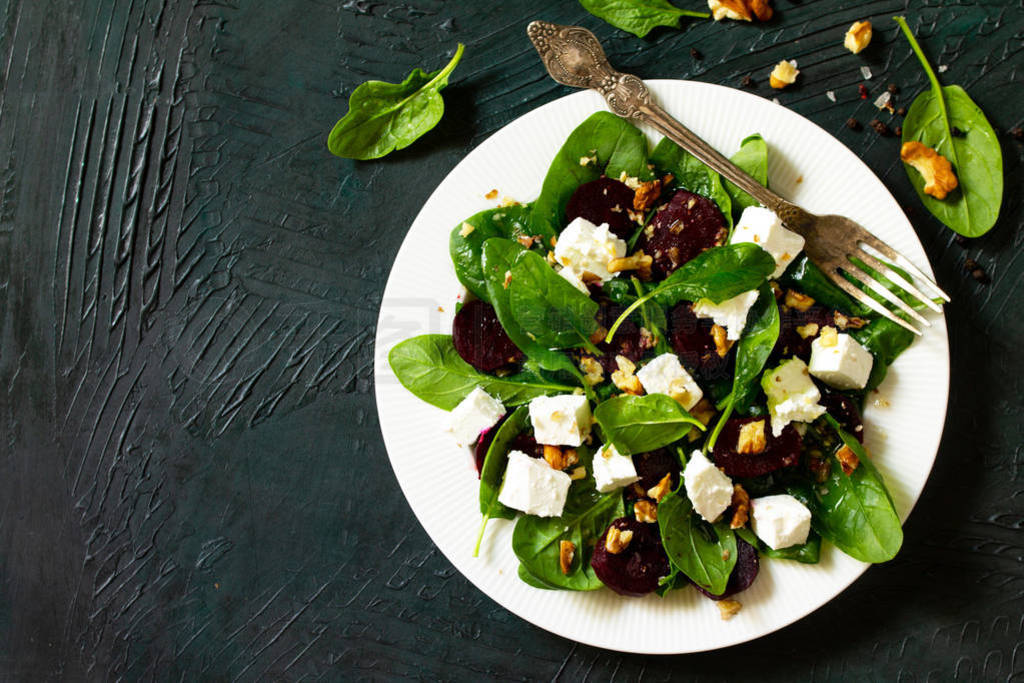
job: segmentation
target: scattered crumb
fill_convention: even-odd
[[[835,92],[831,90],[830,90],[826,92],[826,96],[830,101],[834,103],[837,101],[836,98]]]
[[[497,189],[492,189],[484,195],[485,199],[489,200],[493,200],[498,196],[499,192]]]
[[[729,599],[714,601],[719,610],[722,620],[729,620],[739,613],[743,605],[738,601]]]
[[[772,99],[772,102],[777,105],[781,105],[780,99],[776,97]]]
[[[438,312],[444,312],[444,308],[442,306],[438,306],[437,308]]]
[[[796,179],[796,183],[799,184],[803,182],[803,176],[801,175]]]
[[[872,73],[871,69],[867,66],[860,66],[860,72],[862,76],[865,80],[870,80],[872,77]]]
[[[939,65],[937,69],[939,73],[944,73],[948,70],[949,66],[947,65]]]

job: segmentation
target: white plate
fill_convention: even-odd
[[[641,599],[619,597],[609,590],[586,593],[535,590],[520,582],[511,543],[512,522],[497,519],[489,523],[479,559],[471,556],[480,521],[476,475],[470,457],[442,432],[447,413],[419,400],[400,385],[385,360],[393,344],[420,333],[450,333],[456,299],[462,292],[448,255],[448,232],[465,217],[496,204],[483,196],[492,189],[523,202],[536,198],[551,160],[570,132],[591,113],[605,108],[600,96],[583,90],[540,107],[503,128],[470,153],[440,184],[414,221],[396,259],[386,287],[377,328],[375,360],[376,397],[383,438],[401,488],[426,531],[449,560],[484,593],[509,610],[537,626],[579,642],[615,650],[643,653],[685,653],[724,647],[768,634],[814,611],[852,583],[868,567],[827,545],[817,566],[767,559],[754,586],[739,596],[744,609],[730,621],[723,621],[715,604],[690,589]],[[816,125],[788,109],[751,94],[705,83],[662,80],[647,82],[660,104],[720,151],[731,155],[745,136],[759,131],[769,143],[769,181],[774,190],[814,212],[847,214],[931,273],[923,248],[895,200],[872,172],[847,148]],[[919,496],[934,461],[946,412],[949,368],[945,321],[938,316],[926,334],[898,359],[865,415],[868,446],[892,493],[901,518],[905,519]]]

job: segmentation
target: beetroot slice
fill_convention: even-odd
[[[708,382],[720,379],[730,380],[732,376],[731,366],[734,353],[732,349],[723,357],[718,354],[711,332],[713,321],[709,319],[699,318],[694,314],[690,303],[684,302],[674,307],[669,313],[669,340],[684,367],[700,381]]]
[[[597,225],[607,223],[611,232],[621,239],[629,239],[639,226],[630,218],[629,213],[633,206],[634,191],[622,182],[604,176],[594,181],[583,184],[573,194],[566,206],[566,218],[569,223],[577,217],[582,217]]]
[[[734,418],[727,421],[717,439],[713,453],[714,463],[730,477],[746,478],[760,476],[787,467],[794,466],[799,462],[802,442],[801,437],[792,424],[786,426],[778,437],[773,436],[769,417],[749,417],[747,418]],[[757,421],[763,421],[767,445],[764,451],[756,454],[738,453],[736,449],[741,426]]]
[[[650,452],[634,454],[632,458],[637,474],[640,478],[639,483],[645,492],[654,487],[663,479],[666,474],[671,474],[672,490],[678,486],[680,475],[680,467],[678,459],[673,453],[666,448],[662,448]],[[627,497],[631,497],[631,491],[627,488]]]
[[[595,345],[603,354],[597,359],[608,376],[619,368],[614,357],[622,355],[635,363],[642,357],[641,338],[639,325],[627,318],[618,328],[610,344],[603,341]],[[610,328],[625,309],[605,298],[598,302],[600,307],[597,318],[599,324],[606,329]]]
[[[749,588],[757,577],[759,570],[759,558],[756,548],[736,535],[737,551],[737,560],[726,587],[721,595],[715,595],[695,584],[696,589],[710,599],[718,601],[729,597]]]
[[[662,545],[657,525],[639,522],[634,517],[623,517],[613,521],[609,528],[614,527],[621,531],[630,530],[633,536],[627,547],[617,554],[610,553],[606,547],[607,529],[598,540],[590,564],[598,578],[616,593],[626,596],[639,597],[658,589],[659,578],[670,574],[670,563]]]
[[[817,335],[804,338],[799,333],[797,329],[812,323],[818,325],[819,329],[825,326],[835,326],[834,313],[831,309],[814,303],[806,312],[791,308],[784,310],[780,307],[780,332],[778,340],[773,350],[772,359],[787,358],[795,356],[809,363],[811,352],[811,344]]]
[[[490,372],[519,361],[522,357],[522,352],[516,347],[502,327],[492,306],[482,300],[473,300],[464,304],[455,317],[453,323],[453,344],[460,357],[476,369],[485,372]]]
[[[486,455],[497,432],[511,414],[512,413],[506,412],[495,425],[482,432],[474,448],[474,455],[475,463],[479,478],[481,474]]]
[[[723,244],[727,234],[725,219],[719,209],[711,200],[680,188],[675,193],[667,206],[655,214],[637,245],[653,258],[652,273],[656,279],[661,279],[709,248]]]
[[[822,387],[820,404],[824,406],[829,414],[838,421],[844,430],[863,443],[864,437],[863,423],[860,411],[855,400],[841,393]]]

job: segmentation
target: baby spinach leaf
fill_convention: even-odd
[[[513,550],[525,571],[538,581],[554,588],[585,591],[599,589],[604,585],[593,572],[590,561],[596,541],[614,519],[624,514],[623,498],[619,491],[602,494],[598,492],[592,474],[573,482],[561,517],[543,518],[531,515],[521,516],[515,525],[512,542]],[[568,575],[562,574],[559,563],[560,543],[563,539],[571,541],[577,549]],[[587,448],[579,448],[578,452],[583,465],[591,472],[592,455]]]
[[[757,537],[749,527],[743,527],[735,530],[735,533],[745,541],[755,547],[762,556],[778,559],[788,559],[807,564],[817,564],[820,559],[821,537],[812,530],[809,535],[808,540],[803,544],[775,550],[771,548]]]
[[[591,14],[620,29],[642,38],[654,28],[660,26],[678,28],[681,17],[709,18],[708,13],[680,9],[672,5],[666,0],[580,0],[581,5]]]
[[[914,340],[915,335],[901,326],[884,318],[876,318],[863,328],[849,331],[852,337],[867,349],[873,356],[874,360],[865,391],[873,389],[880,385],[887,374],[887,369],[903,351],[907,349]]]
[[[757,396],[759,388],[758,378],[777,341],[780,330],[780,317],[774,293],[767,284],[761,284],[758,298],[748,315],[748,323],[737,346],[736,362],[733,383],[733,408],[743,414]]]
[[[483,243],[491,237],[512,238],[529,235],[530,231],[528,222],[531,211],[530,205],[514,205],[485,210],[474,215],[454,227],[450,234],[449,249],[456,275],[461,283],[480,299],[491,302],[486,285],[481,260]],[[466,225],[472,226],[473,230],[466,235]]]
[[[532,587],[547,590],[557,590],[558,588],[548,584],[530,573],[521,562],[518,567],[517,574],[521,581]]]
[[[919,172],[908,164],[904,164],[910,182],[927,209],[950,229],[969,237],[977,237],[990,230],[998,218],[1003,192],[1003,162],[999,140],[983,112],[960,86],[942,86],[903,17],[894,17],[905,35],[928,77],[931,88],[917,96],[908,110],[902,126],[902,142],[919,141],[946,157],[953,166],[959,183],[958,188],[941,201],[924,193],[925,181]],[[951,130],[956,127],[965,133],[962,137],[954,137]]]
[[[674,442],[686,435],[694,426],[703,430],[703,424],[687,412],[677,401],[664,394],[650,394],[642,396],[620,395],[604,401],[595,408],[594,415],[606,438],[623,454],[633,454],[651,451]]]
[[[516,375],[501,378],[479,372],[463,360],[455,350],[450,335],[426,334],[405,340],[394,346],[388,356],[389,364],[402,385],[420,399],[445,410],[450,410],[457,406],[473,388],[479,386],[506,405],[521,405],[538,396],[562,393],[572,393],[576,387]]]
[[[841,429],[835,419],[826,414],[825,419],[837,432],[845,445],[854,451],[861,463],[847,476],[833,453],[829,477],[821,484],[812,487],[809,503],[812,514],[812,527],[824,538],[855,559],[866,562],[878,563],[892,559],[900,549],[903,538],[902,529],[890,495],[881,476],[858,441]]]
[[[651,153],[651,162],[659,169],[673,174],[676,183],[691,192],[707,197],[717,204],[723,215],[730,230],[733,226],[732,201],[729,194],[726,190],[720,175],[674,142],[663,137]]]
[[[533,204],[532,224],[535,231],[547,239],[560,233],[566,222],[565,208],[570,198],[580,185],[597,179],[603,174],[618,179],[621,173],[644,180],[649,180],[654,177],[648,166],[646,136],[631,123],[608,112],[597,112],[586,119],[573,131],[556,155],[545,177],[541,193]],[[596,158],[596,163],[581,160]]]
[[[517,435],[524,431],[529,423],[529,411],[527,406],[520,406],[508,417],[495,434],[486,454],[480,475],[479,504],[483,516],[473,555],[477,556],[487,523],[492,518],[514,519],[518,512],[502,504],[498,500],[508,460],[509,444]]]
[[[658,518],[663,546],[672,564],[698,585],[713,594],[719,595],[724,592],[737,559],[736,536],[726,523],[709,524],[698,516],[684,490],[680,487],[662,500],[658,505]]]
[[[839,310],[847,315],[864,316],[872,316],[876,315],[872,310],[855,301],[831,281],[831,279],[803,254],[796,258],[779,279],[779,283],[784,287],[797,290],[815,299],[816,302],[828,307]]]
[[[766,188],[768,183],[767,172],[768,163],[766,142],[760,134],[753,134],[742,141],[740,149],[729,159],[745,171]],[[732,201],[732,210],[734,219],[738,219],[744,209],[750,206],[760,206],[759,202],[750,195],[729,181],[723,179],[725,189]]]
[[[464,46],[460,43],[451,61],[444,68],[432,73],[425,73],[419,68],[414,69],[402,83],[396,84],[379,81],[367,81],[358,86],[349,97],[349,109],[345,116],[336,123],[329,135],[327,144],[330,151],[337,156],[363,160],[379,158],[396,149],[403,149],[436,125],[443,115],[444,105],[440,92],[448,83],[448,79],[463,54]]]
[[[529,337],[538,343],[549,348],[568,348],[582,345],[595,355],[601,354],[588,339],[599,328],[596,319],[598,304],[577,289],[554,271],[544,258],[533,252],[523,252],[516,260],[511,270],[511,279],[508,286],[509,303],[512,315],[516,322]]]

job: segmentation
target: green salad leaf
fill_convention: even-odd
[[[778,339],[780,331],[780,318],[777,303],[772,289],[766,284],[761,284],[758,298],[748,315],[748,322],[738,343],[732,391],[732,408],[741,413],[746,411],[758,396],[759,384],[758,379]]]
[[[498,500],[508,460],[509,443],[530,424],[528,406],[519,406],[498,429],[494,436],[486,454],[480,474],[479,501],[480,510],[483,517],[473,555],[477,556],[485,529],[488,521],[493,518],[514,519],[518,512],[502,504]]]
[[[942,86],[903,17],[894,17],[908,40],[930,81],[930,90],[923,92],[916,97],[908,110],[902,126],[902,142],[918,141],[942,154],[953,166],[960,185],[944,199],[940,200],[924,193],[925,181],[919,172],[908,164],[904,165],[911,183],[927,209],[951,230],[968,237],[976,237],[986,233],[995,225],[1002,202],[1003,188],[1003,163],[1000,143],[992,127],[979,107],[960,86]],[[954,126],[964,133],[961,137],[953,136]]]
[[[717,205],[731,230],[733,225],[732,200],[724,185],[720,175],[677,144],[667,138],[662,138],[651,153],[651,162],[658,168],[673,174],[676,183],[689,191],[709,198]]]
[[[651,451],[674,442],[686,435],[694,426],[703,430],[703,424],[687,412],[677,401],[664,394],[650,394],[642,396],[624,394],[609,399],[599,404],[594,411],[594,416],[607,440],[613,444],[620,453],[627,455]]]
[[[405,148],[437,124],[444,112],[444,103],[440,92],[448,83],[448,78],[462,57],[464,45],[460,43],[450,62],[444,68],[428,74],[416,67],[402,83],[396,84],[380,81],[367,81],[358,86],[349,97],[349,109],[345,116],[337,122],[329,134],[327,145],[330,151],[337,156],[362,160],[379,158],[396,149]]]
[[[783,287],[795,289],[813,298],[816,302],[833,309],[837,309],[845,314],[865,317],[876,315],[872,310],[852,299],[846,292],[841,289],[819,268],[802,252],[785,271],[778,281]]]
[[[483,272],[482,257],[483,244],[490,238],[512,238],[531,235],[528,220],[532,211],[529,205],[514,205],[485,210],[474,215],[459,224],[452,229],[449,240],[449,251],[458,280],[470,291],[480,299],[492,303]],[[472,231],[467,232],[467,225],[473,227]]]
[[[620,29],[642,38],[654,28],[660,26],[677,28],[682,17],[709,18],[710,13],[679,9],[665,0],[580,0],[581,5],[591,14]]]
[[[720,595],[724,592],[737,559],[736,536],[726,523],[709,524],[699,517],[681,485],[680,488],[666,496],[658,505],[658,517],[662,543],[672,565],[699,586],[715,595]]]
[[[575,387],[542,380],[528,373],[500,378],[479,372],[463,360],[455,350],[450,335],[426,334],[405,340],[395,345],[389,353],[388,362],[401,384],[420,399],[445,410],[453,410],[477,385],[508,406],[523,404],[538,396],[573,392]]]
[[[808,539],[804,544],[774,550],[758,538],[749,527],[743,527],[735,530],[736,535],[755,547],[760,555],[772,558],[793,560],[805,564],[816,564],[820,561],[821,536],[812,530],[809,534]]]
[[[740,149],[729,159],[765,187],[768,185],[767,171],[768,165],[768,153],[767,144],[761,134],[753,134],[742,141]],[[729,181],[723,179],[725,189],[732,201],[732,213],[736,221],[744,209],[751,206],[760,206],[759,202],[750,195]]]

